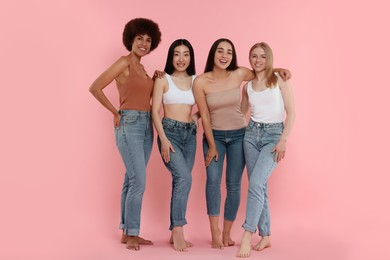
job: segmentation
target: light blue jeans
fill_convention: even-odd
[[[172,176],[172,191],[170,209],[170,230],[177,226],[183,226],[187,224],[186,217],[187,204],[192,182],[192,171],[194,163],[196,150],[196,125],[193,123],[187,123],[174,120],[173,119],[163,118],[162,123],[165,134],[171,143],[176,153],[170,152],[170,161],[165,164]],[[158,146],[161,153],[161,142],[159,137],[158,139]]]
[[[120,110],[121,115],[120,126],[115,128],[116,143],[126,169],[121,196],[121,216],[120,227],[126,235],[133,236],[139,235],[140,227],[140,220],[142,201],[145,189],[146,175],[146,166],[150,157],[153,144],[153,130],[150,112],[133,110]]]
[[[207,175],[206,188],[207,214],[210,216],[220,216],[221,198],[221,183],[223,167],[225,155],[226,155],[226,183],[227,195],[224,208],[224,219],[230,221],[234,221],[236,217],[240,202],[241,182],[243,170],[245,166],[245,161],[243,147],[243,141],[245,132],[245,128],[235,130],[213,130],[213,134],[219,157],[217,163],[214,158],[206,169]],[[204,156],[205,158],[209,147],[206,138],[204,136],[203,141],[203,148]]]
[[[247,203],[246,208],[246,218],[243,227],[246,231],[255,232],[258,228],[260,236],[270,236],[270,212],[268,202],[268,179],[277,164],[274,160],[274,154],[272,151],[278,142],[283,131],[283,123],[258,123],[251,120],[250,121],[245,133],[244,144],[244,149],[249,182]]]

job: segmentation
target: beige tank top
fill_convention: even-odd
[[[206,98],[210,113],[211,121],[211,126],[213,130],[235,130],[240,129],[246,127],[246,121],[244,116],[241,110],[241,94],[240,87],[239,87],[219,92],[207,94]]]

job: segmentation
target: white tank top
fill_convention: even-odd
[[[285,111],[283,99],[279,86],[277,85],[271,88],[267,88],[262,91],[257,91],[253,90],[252,85],[252,81],[248,82],[247,90],[251,112],[251,119],[256,122],[267,123],[275,123],[284,122],[285,116]]]
[[[192,85],[190,89],[185,91],[182,90],[177,87],[169,74],[165,74],[165,76],[168,82],[168,91],[163,94],[163,103],[166,104],[179,104],[194,105],[195,101],[192,89]],[[195,74],[192,77],[192,84],[195,78]]]

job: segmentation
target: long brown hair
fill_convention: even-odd
[[[263,49],[265,53],[266,60],[265,73],[266,87],[271,88],[275,86],[277,82],[277,77],[273,72],[273,55],[272,50],[268,44],[264,42],[259,42],[261,43],[257,43],[252,46],[249,52],[249,59],[253,50],[259,47]]]

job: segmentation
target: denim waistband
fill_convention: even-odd
[[[121,116],[128,115],[132,115],[146,117],[150,117],[151,115],[150,111],[131,110],[119,110],[118,112]]]
[[[232,130],[214,130],[214,129],[212,130],[213,134],[239,134],[244,133],[246,128],[245,127],[243,128]]]
[[[178,127],[183,128],[191,128],[196,127],[195,123],[193,122],[183,122],[168,118],[163,117],[162,122],[163,124],[167,124]]]
[[[248,127],[251,128],[255,127],[258,128],[277,128],[285,126],[283,122],[273,123],[266,123],[256,122],[251,119],[248,124]]]

